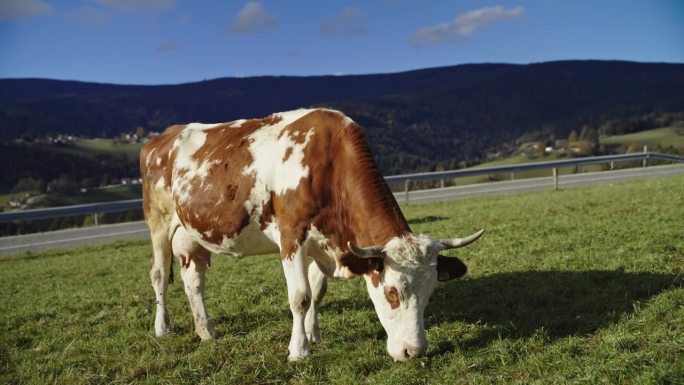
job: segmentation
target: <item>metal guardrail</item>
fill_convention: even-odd
[[[548,169],[579,166],[584,165],[639,160],[646,161],[650,159],[677,162],[684,162],[684,157],[653,152],[641,152],[626,154],[597,156],[591,157],[558,160],[530,163],[525,163],[484,168],[472,168],[468,169],[421,173],[404,174],[385,177],[385,180],[389,183],[396,183],[405,181],[432,180],[499,173],[507,173],[540,169]]]
[[[628,154],[599,156],[532,163],[527,163],[493,167],[408,174],[404,174],[384,177],[388,183],[405,183],[406,200],[408,201],[409,182],[424,180],[441,180],[443,188],[445,178],[452,178],[499,173],[511,173],[522,171],[541,169],[553,169],[556,189],[558,184],[558,168],[617,162],[642,160],[645,167],[648,160],[658,160],[684,163],[684,157],[652,152],[641,152]],[[0,224],[14,221],[53,218],[58,217],[95,214],[109,212],[117,212],[142,208],[142,199],[133,199],[129,200],[87,204],[30,210],[7,212],[0,213]]]
[[[74,205],[18,211],[4,212],[0,213],[0,223],[4,223],[19,220],[26,220],[43,219],[70,216],[85,215],[110,212],[117,212],[136,209],[142,209],[142,199],[133,199],[129,200]]]

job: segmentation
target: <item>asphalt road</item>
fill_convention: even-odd
[[[142,240],[150,238],[145,222],[131,222],[126,223],[74,229],[0,238],[0,256],[4,256],[50,249],[71,248],[87,245],[93,245],[109,243],[118,240]],[[552,177],[547,177],[463,186],[409,192],[409,203],[423,203],[456,199],[477,196],[517,194],[530,191],[549,190],[554,188]],[[559,176],[559,189],[564,189],[599,184],[614,183],[632,179],[640,179],[670,176],[684,173],[684,164],[672,165],[578,174]],[[406,203],[406,194],[402,192],[394,194],[400,203]]]

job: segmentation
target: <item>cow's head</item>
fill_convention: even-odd
[[[423,355],[427,348],[424,324],[424,310],[438,281],[445,281],[460,277],[466,272],[466,267],[457,257],[447,257],[439,255],[439,251],[449,248],[462,247],[478,239],[485,232],[481,230],[467,237],[444,240],[434,240],[424,234],[412,234],[391,239],[385,246],[359,247],[348,243],[349,250],[358,257],[366,260],[369,270],[365,275],[368,291],[381,323],[388,334],[387,351],[397,361],[403,361],[409,358]]]

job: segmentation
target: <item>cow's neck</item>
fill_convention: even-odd
[[[341,242],[351,241],[360,246],[382,245],[392,238],[406,234],[410,229],[396,201],[374,161],[372,155],[363,135],[360,131],[355,131],[347,136],[348,141],[343,141],[342,152],[344,161],[337,164],[338,177],[341,183],[337,184],[339,190],[333,193],[338,211],[343,218],[342,225],[347,227],[342,231],[348,235]]]

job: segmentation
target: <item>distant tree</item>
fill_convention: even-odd
[[[584,125],[581,130],[579,137],[579,140],[587,140],[587,138],[589,134],[589,130],[590,130],[589,126],[585,125]]]
[[[110,176],[108,173],[104,173],[101,178],[100,183],[101,188],[110,184]]]
[[[82,179],[80,183],[80,187],[85,188],[94,188],[98,186],[97,179],[94,177],[87,177]]]
[[[135,129],[134,134],[138,136],[138,138],[142,138],[146,136],[147,134],[147,132],[144,127],[140,126],[139,126]]]
[[[18,181],[12,189],[12,192],[26,192],[30,191],[39,192],[44,192],[45,188],[45,182],[39,178],[35,179],[31,177],[23,178]]]
[[[579,140],[577,132],[574,130],[572,130],[568,138],[568,142],[571,143],[577,142]]]
[[[56,179],[50,182],[47,187],[48,192],[60,194],[71,194],[75,192],[77,188],[77,183],[68,175],[64,174]]]

